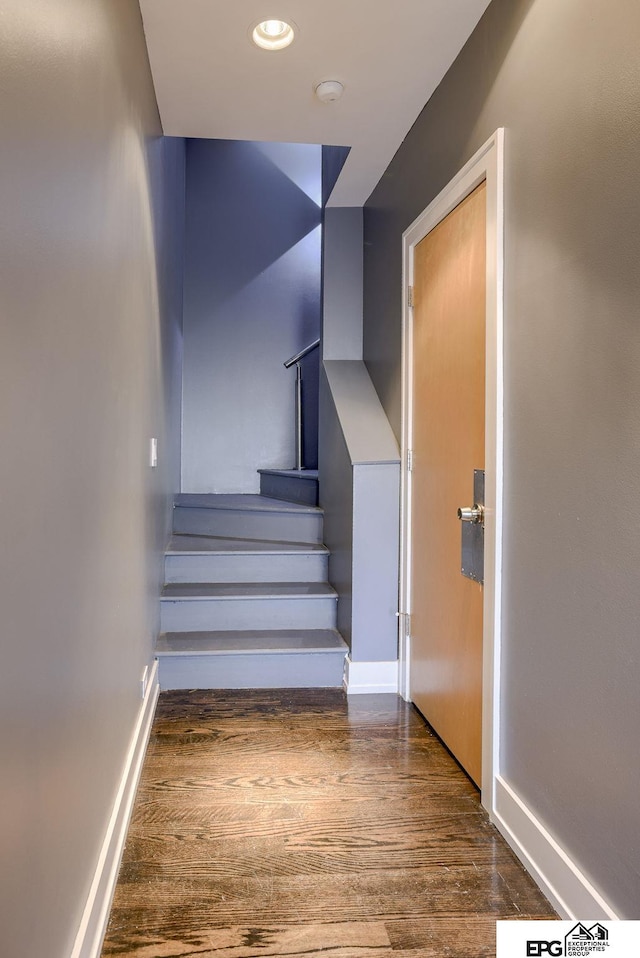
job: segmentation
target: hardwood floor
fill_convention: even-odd
[[[366,958],[477,958],[495,955],[495,918],[557,917],[479,806],[478,792],[411,705],[392,695],[347,696],[337,690],[166,692],[161,695],[140,784],[102,955],[142,958],[253,958],[259,956]]]

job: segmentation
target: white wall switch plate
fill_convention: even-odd
[[[147,688],[148,681],[149,675],[149,667],[145,666],[143,670],[142,675],[140,681],[140,691],[141,699],[144,700]]]

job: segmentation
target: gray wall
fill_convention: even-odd
[[[153,347],[160,350],[155,359],[159,366],[161,379],[163,430],[163,447],[159,447],[159,468],[163,469],[165,489],[172,493],[180,491],[182,396],[183,331],[183,266],[185,231],[185,139],[155,136],[146,138],[146,144],[156,263],[157,291],[153,296],[159,316],[159,343]],[[170,530],[171,514],[167,521],[167,535]],[[161,548],[167,543],[160,541]]]
[[[329,580],[338,593],[338,628],[352,650],[353,578],[353,473],[351,460],[325,370],[321,370],[319,388],[319,501],[324,511],[324,540],[331,552],[329,563]],[[362,236],[363,220],[362,209],[344,208],[324,209],[322,245],[322,338],[321,347],[323,359],[362,359]],[[332,188],[335,183],[333,176],[328,179]]]
[[[326,360],[362,360],[363,248],[363,208],[331,208],[324,210],[323,238],[322,357]]]
[[[322,145],[322,152],[321,195],[323,208],[325,206],[335,185],[350,151],[350,147]]]
[[[352,645],[352,625],[353,533],[353,476],[351,459],[324,369],[321,369],[320,381],[319,434],[319,478],[320,504],[324,510],[323,538],[330,551],[328,578],[338,594],[338,629],[351,649]]]
[[[322,374],[320,380],[319,472],[319,501],[324,510],[324,539],[331,552],[328,578],[338,593],[338,628],[349,644],[351,661],[391,661],[397,659],[398,502],[399,456],[397,444],[362,360],[363,213],[361,208],[331,208],[325,210],[323,244]]]
[[[506,127],[504,653],[501,761],[504,776],[624,918],[637,918],[640,899],[640,832],[638,828],[640,695],[639,589],[640,545],[635,516],[640,487],[640,269],[640,206],[637,201],[640,136],[638,49],[640,10],[637,0],[494,0],[472,37],[422,113],[365,208],[365,361],[398,435],[400,419],[401,233],[498,126]]]
[[[0,354],[0,606],[2,610],[0,688],[1,792],[0,951],[8,956],[67,958],[73,943],[140,705],[139,683],[143,667],[151,662],[163,546],[168,526],[169,498],[177,480],[176,441],[167,432],[178,420],[181,277],[178,254],[183,218],[181,142],[162,143],[137,2],[126,0],[4,0],[0,20],[2,149],[0,163],[0,315],[3,330]],[[149,437],[159,438],[160,466],[155,472],[148,468]]]
[[[336,555],[330,562],[330,580],[339,594],[339,620],[343,626],[349,615],[348,630],[352,661],[396,661],[397,655],[399,496],[399,452],[397,443],[364,364],[360,359],[323,362],[321,436],[320,502],[325,511],[325,542]],[[351,468],[347,477],[346,460]],[[352,569],[347,575],[347,562]],[[338,572],[337,582],[331,577]]]
[[[188,492],[257,492],[257,468],[291,468],[294,464],[294,395],[295,369],[284,370],[283,361],[320,335],[320,233],[321,147],[305,145],[192,140],[187,143],[187,199],[184,318],[184,379],[182,489]],[[307,467],[317,466],[317,383],[318,351],[305,360],[307,444]]]

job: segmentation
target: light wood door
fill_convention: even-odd
[[[482,586],[461,575],[461,532],[457,507],[473,505],[473,469],[484,469],[485,413],[486,191],[484,182],[469,195],[416,246],[414,257],[413,360],[413,438],[411,558],[412,579],[411,654],[411,699],[475,782],[480,785],[482,756],[482,647],[483,603]]]

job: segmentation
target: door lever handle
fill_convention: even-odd
[[[471,507],[464,507],[458,508],[457,513],[458,519],[464,522],[479,523],[477,524],[484,523],[484,506],[476,504]]]

